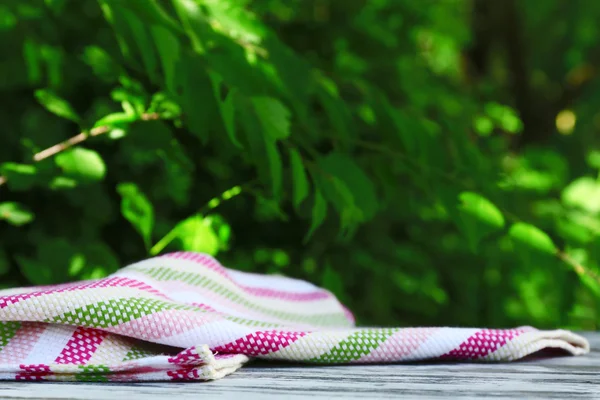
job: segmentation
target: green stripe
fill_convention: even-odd
[[[18,330],[21,326],[21,322],[0,322],[0,350],[2,350],[15,335]]]
[[[398,331],[398,329],[374,329],[372,330],[363,330],[355,332],[339,343],[328,352],[316,358],[309,360],[310,362],[323,363],[344,363],[360,359],[360,358],[369,354],[376,349],[392,335]]]
[[[230,321],[246,326],[251,327],[274,328],[285,326],[282,324],[265,322],[254,320],[237,317],[229,316],[224,318]]]
[[[189,310],[199,312],[204,312],[195,307],[174,304],[155,299],[141,298],[125,298],[99,302],[83,306],[74,310],[52,318],[47,322],[51,322],[100,328],[105,328],[119,325],[144,316],[167,310]]]
[[[125,356],[122,361],[124,362],[129,361],[155,356],[160,354],[161,353],[156,353],[138,346],[133,346],[128,352]]]
[[[92,365],[86,366],[80,365],[79,368],[82,372],[75,374],[75,380],[83,382],[108,382],[107,375],[111,373],[109,367],[102,365]]]
[[[343,313],[335,313],[311,315],[305,315],[270,309],[251,302],[245,297],[210,279],[205,276],[188,272],[174,271],[172,269],[163,267],[139,267],[134,269],[159,281],[181,281],[193,286],[199,286],[223,296],[228,299],[249,309],[284,320],[299,323],[304,323],[316,326],[351,326],[350,322],[346,319]],[[272,300],[277,302],[277,299]]]

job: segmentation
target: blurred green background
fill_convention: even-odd
[[[0,5],[0,278],[2,287],[100,278],[133,261],[174,250],[208,251],[230,268],[299,277],[327,287],[349,305],[363,325],[447,325],[505,327],[523,324],[593,330],[599,326],[600,313],[600,83],[596,76],[600,62],[600,1],[570,0],[3,0]]]

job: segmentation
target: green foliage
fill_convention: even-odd
[[[106,172],[106,166],[100,155],[95,151],[79,147],[62,152],[55,157],[55,161],[57,165],[67,177],[83,181],[94,181],[103,179]]]
[[[136,0],[58,1],[10,0],[0,5],[0,90],[5,100],[0,108],[3,130],[0,148],[0,273],[3,285],[42,284],[106,276],[128,262],[173,250],[203,251],[217,256],[227,265],[247,271],[284,274],[320,283],[346,301],[362,323],[437,325],[539,325],[596,329],[600,321],[600,180],[598,60],[600,4],[546,0],[491,2],[484,0],[415,1],[229,0]]]
[[[4,220],[11,224],[16,226],[20,226],[31,222],[34,218],[33,214],[29,211],[23,206],[17,203],[13,202],[4,202],[0,204],[0,220]]]
[[[122,197],[121,204],[121,211],[124,217],[129,221],[142,237],[147,248],[149,248],[152,240],[152,234],[154,226],[154,210],[152,205],[147,198],[134,183],[122,183],[117,186],[117,190]]]
[[[502,229],[505,223],[504,217],[498,208],[488,200],[477,193],[469,192],[462,192],[459,197],[461,202],[460,209],[460,220],[459,225],[465,234],[472,250],[476,252],[480,241],[489,235]]]
[[[49,111],[57,115],[57,116],[71,120],[75,122],[79,122],[79,118],[74,110],[68,102],[58,96],[50,90],[44,90],[40,89],[35,92],[35,95],[39,102]]]

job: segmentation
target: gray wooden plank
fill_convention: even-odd
[[[531,360],[506,364],[446,363],[427,363],[395,365],[341,366],[320,367],[262,363],[248,366],[230,376],[214,382],[178,383],[79,384],[67,383],[34,383],[0,382],[0,397],[12,399],[69,399],[73,398],[94,400],[122,398],[135,399],[162,399],[175,396],[179,399],[191,399],[219,397],[225,399],[233,399],[330,398],[386,398],[399,397],[412,399],[435,398],[450,398],[470,399],[488,397],[498,399],[531,398],[600,398],[600,333],[586,333],[592,347],[591,354],[580,357],[557,357]]]

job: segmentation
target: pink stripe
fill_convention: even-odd
[[[78,327],[73,333],[71,338],[59,356],[56,358],[55,363],[60,364],[67,364],[84,365],[91,359],[104,339],[109,333],[92,328]]]
[[[15,380],[34,381],[38,381],[45,380],[46,377],[53,374],[51,371],[50,366],[43,364],[31,364],[27,365],[20,365],[19,368],[23,370],[15,375]]]
[[[160,257],[180,259],[198,263],[216,272],[230,281],[243,290],[254,295],[264,297],[273,297],[285,300],[296,301],[312,301],[333,298],[331,294],[325,290],[319,289],[312,292],[305,293],[297,292],[290,292],[264,288],[257,288],[245,286],[240,284],[236,281],[228,274],[227,269],[220,264],[213,258],[207,255],[188,252],[176,252],[163,255]]]
[[[0,309],[20,302],[31,298],[60,293],[96,288],[119,287],[125,287],[136,288],[168,299],[168,297],[152,287],[142,282],[127,278],[112,277],[114,278],[107,278],[95,281],[89,281],[89,283],[74,285],[64,288],[56,289],[42,290],[18,295],[0,296]]]
[[[149,341],[154,340],[162,343],[166,339],[172,336],[193,330],[207,323],[223,319],[219,315],[208,313],[202,313],[186,310],[167,310],[140,317],[117,326],[106,328],[107,331],[138,339]]]
[[[273,331],[259,331],[245,336],[227,344],[215,348],[214,351],[223,353],[244,354],[250,356],[254,356],[265,355],[276,352],[285,348],[307,334],[306,332],[295,332],[271,330]]]
[[[14,337],[10,339],[8,343],[0,352],[0,364],[10,364],[15,362],[15,360],[23,360],[27,358],[40,337],[47,327],[49,325],[38,323],[23,323],[21,327],[17,331]]]
[[[379,346],[368,354],[353,362],[355,363],[376,362],[387,362],[400,361],[406,358],[409,358],[412,353],[420,347],[420,345],[440,328],[405,328],[394,334]]]
[[[482,358],[504,346],[508,342],[525,332],[527,330],[521,329],[500,330],[498,329],[484,329],[477,332],[471,336],[458,347],[439,357],[442,359],[457,359],[461,360]]]
[[[173,364],[179,366],[188,366],[192,365],[196,366],[206,364],[206,360],[198,353],[198,347],[194,346],[186,349],[182,351],[176,355],[167,359],[168,363]]]
[[[210,307],[212,311],[222,315],[229,313],[229,310],[237,311],[241,317],[249,319],[255,319],[259,321],[281,324],[282,320],[278,316],[267,313],[245,306],[244,304],[238,303],[230,299],[225,295],[220,294],[210,290],[210,289],[194,286],[193,288],[215,306],[227,307],[228,311],[219,311],[210,306],[198,306],[201,303],[193,303],[191,304],[202,309],[206,310]],[[161,283],[164,289],[171,292],[181,289],[182,285],[189,285],[180,281],[167,281]]]

